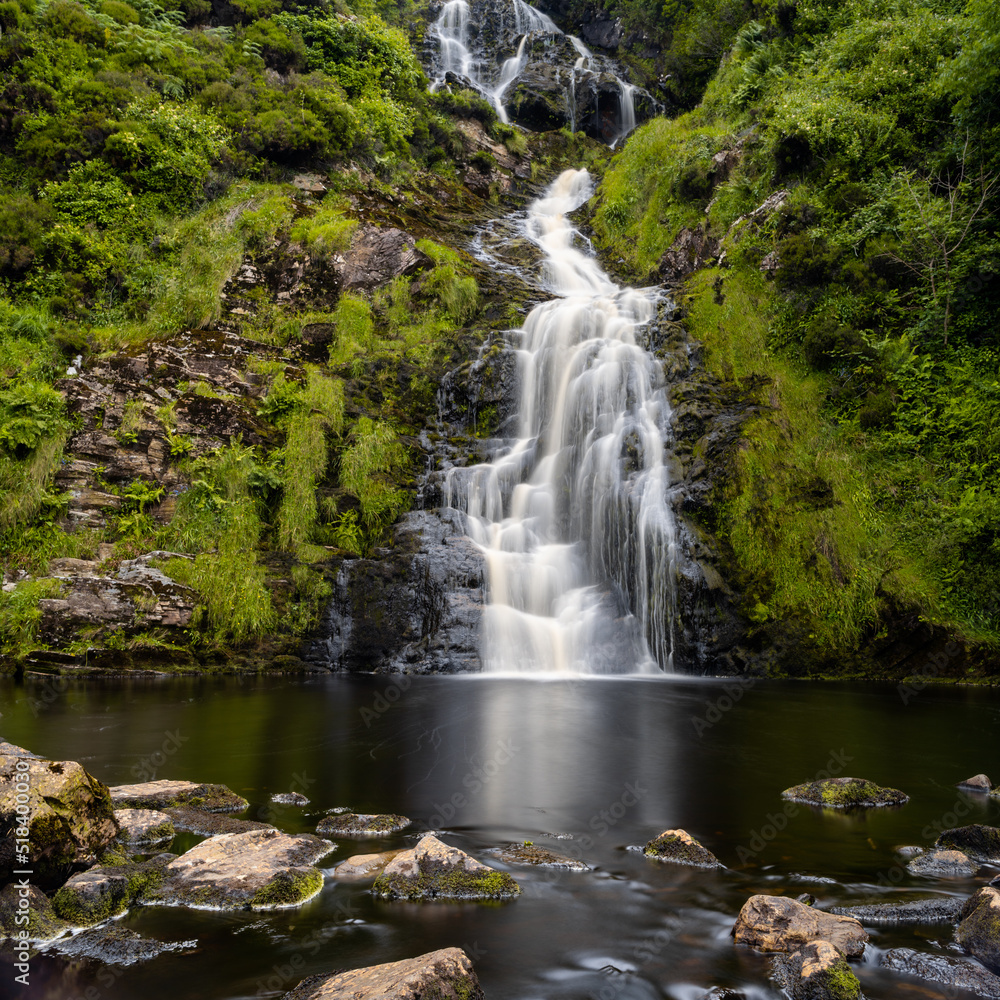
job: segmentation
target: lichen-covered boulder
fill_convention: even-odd
[[[862,1000],[861,984],[839,950],[829,942],[820,940],[810,943],[789,955],[778,955],[772,961],[772,978],[794,1000]]]
[[[119,839],[131,845],[160,843],[172,839],[175,833],[175,828],[170,816],[157,810],[137,809],[118,809],[114,814],[121,830]]]
[[[643,852],[646,857],[671,863],[708,868],[719,868],[724,867],[714,854],[684,830],[680,829],[665,830],[665,831],[645,845]]]
[[[180,780],[161,780],[150,782],[110,787],[111,800],[116,808],[130,808],[163,810],[170,807],[188,806],[210,812],[241,812],[248,807],[248,801],[221,784],[201,784]]]
[[[470,960],[462,949],[446,948],[411,959],[306,979],[284,996],[282,1000],[431,1000],[484,1000],[484,995]]]
[[[974,876],[981,866],[962,851],[939,848],[934,848],[915,857],[905,865],[912,874],[941,878],[966,878]]]
[[[313,866],[315,862],[330,853],[336,845],[308,834],[291,836],[274,829],[264,829],[241,833],[212,836],[165,866],[162,880],[140,896],[143,902],[226,910],[247,909],[271,909],[297,906],[319,893],[324,883],[323,874]]]
[[[910,797],[898,789],[883,787],[866,779],[839,777],[800,784],[782,791],[782,798],[792,801],[838,809],[851,809],[872,808],[904,805]]]
[[[894,926],[955,924],[964,904],[962,900],[951,897],[936,897],[938,898],[916,900],[906,899],[896,902],[830,908],[829,913],[853,917],[866,926],[890,927]]]
[[[120,833],[107,787],[91,775],[77,762],[45,760],[6,744],[13,752],[0,755],[0,831],[6,831],[0,839],[0,883],[10,880],[15,869],[31,868],[33,880],[44,887],[58,885],[75,869],[92,863],[98,853],[107,847]]]
[[[878,964],[882,968],[949,986],[995,1000],[1000,1000],[1000,977],[994,975],[978,964],[945,955],[920,953],[907,948],[896,948],[884,952]]]
[[[412,823],[407,817],[395,814],[367,814],[343,813],[325,816],[317,826],[317,833],[322,836],[329,835],[351,837],[369,837],[384,836],[404,829]]]
[[[510,898],[520,894],[521,889],[510,875],[482,864],[464,852],[443,843],[432,835],[426,835],[414,849],[401,852],[388,864],[372,886],[372,893],[383,898],[422,899],[446,898],[465,899],[497,899]]]
[[[960,919],[955,936],[958,943],[993,972],[1000,973],[1000,889],[988,886],[982,888],[968,900],[960,914]]]
[[[124,913],[139,895],[152,892],[162,880],[166,867],[177,855],[164,853],[142,862],[103,863],[71,877],[59,890],[53,900],[53,907],[59,917],[76,927],[90,926]]]
[[[869,939],[860,922],[850,917],[828,913],[786,897],[763,895],[754,895],[743,905],[732,932],[735,941],[763,951],[791,953],[814,941],[826,941],[849,957],[860,957]]]
[[[959,850],[980,861],[996,863],[1000,863],[1000,828],[982,824],[972,824],[962,827],[949,829],[942,832],[935,843],[936,847]]]
[[[541,867],[547,867],[578,871],[591,871],[591,866],[580,860],[560,855],[529,843],[519,844],[514,843],[503,847],[493,849],[491,853],[495,854],[500,860],[506,863],[530,865]]]
[[[68,931],[70,926],[56,916],[51,902],[42,890],[35,885],[25,884],[19,879],[0,889],[0,941],[18,936],[25,931],[27,935],[26,940],[30,942],[41,942],[53,940]]]

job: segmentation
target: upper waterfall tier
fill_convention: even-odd
[[[501,443],[492,462],[448,472],[446,502],[465,512],[468,535],[483,549],[488,565],[488,604],[485,613],[482,656],[486,670],[602,674],[671,669],[674,637],[676,534],[665,455],[670,439],[670,411],[661,364],[640,345],[637,333],[654,318],[659,291],[618,288],[580,245],[583,240],[566,217],[592,194],[591,179],[585,170],[565,171],[528,211],[526,234],[544,253],[544,283],[557,297],[534,308],[516,336],[519,362],[520,420],[517,439]]]
[[[494,106],[502,122],[514,121],[537,132],[565,127],[584,131],[613,145],[655,109],[650,95],[625,80],[612,60],[592,53],[577,36],[566,36],[548,16],[521,0],[446,0],[428,35],[432,41],[432,90],[453,83],[476,90]]]

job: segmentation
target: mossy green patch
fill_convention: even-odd
[[[389,899],[505,899],[517,897],[521,891],[520,887],[508,873],[490,869],[486,871],[467,871],[460,867],[449,867],[423,863],[415,875],[407,876],[382,873],[375,881],[371,889],[374,895]]]
[[[258,889],[250,900],[249,907],[255,910],[297,906],[321,892],[324,882],[323,874],[313,867],[280,872],[265,885]]]
[[[806,783],[786,789],[782,794],[782,798],[795,801],[838,809],[871,808],[903,805],[910,799],[906,794],[896,789],[883,787],[865,779],[847,778],[835,778]]]

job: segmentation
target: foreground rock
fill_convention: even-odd
[[[577,871],[590,871],[591,867],[583,861],[556,854],[543,848],[527,844],[513,844],[491,850],[504,863],[523,864],[544,867],[551,867]]]
[[[57,938],[69,930],[69,925],[57,917],[50,900],[41,889],[33,885],[25,887],[12,883],[0,890],[0,941],[26,930],[29,942],[45,942]],[[26,915],[27,923],[16,921]]]
[[[413,849],[399,853],[385,868],[373,885],[372,893],[385,898],[422,899],[446,898],[465,899],[511,898],[520,894],[521,889],[510,875],[484,865],[465,853],[442,842],[432,835],[426,835]]]
[[[955,935],[956,940],[961,946],[994,972],[1000,973],[1000,889],[985,886],[969,899],[963,908]]]
[[[1000,828],[981,824],[974,824],[942,831],[934,846],[962,851],[980,861],[1000,863]]]
[[[643,852],[645,856],[670,863],[709,868],[720,868],[724,867],[714,855],[683,829],[674,829],[665,831],[645,845]]]
[[[381,872],[392,859],[403,851],[400,850],[352,856],[345,861],[338,864],[334,870],[334,877],[340,880],[360,880],[373,877]]]
[[[217,784],[200,784],[179,780],[161,780],[152,782],[111,787],[110,792],[115,808],[131,808],[163,810],[170,807],[188,806],[210,812],[241,812],[247,808],[249,802],[223,785]]]
[[[909,801],[909,796],[899,790],[880,786],[868,780],[848,777],[841,777],[806,783],[786,789],[782,794],[782,798],[792,801],[838,809],[871,808],[902,805]]]
[[[274,829],[272,824],[235,818],[229,815],[211,812],[186,806],[166,809],[166,813],[177,829],[205,836],[212,836],[222,834],[241,833],[264,829]]]
[[[382,836],[405,829],[412,822],[406,817],[395,814],[366,814],[344,813],[344,814],[325,816],[317,826],[317,833],[321,835],[334,835],[355,837]]]
[[[72,958],[89,958],[111,965],[125,967],[153,959],[164,953],[189,951],[197,946],[197,940],[188,940],[177,942],[163,942],[143,936],[116,923],[112,923],[105,926],[90,929],[56,942],[52,950],[61,955]]]
[[[143,862],[133,863],[126,861],[121,864],[101,864],[70,878],[54,897],[53,904],[57,916],[77,927],[90,926],[124,913],[139,896],[153,892],[163,879],[164,871],[170,862],[176,859],[176,855],[164,853]]]
[[[940,878],[953,877],[973,877],[979,870],[979,864],[969,858],[969,856],[961,851],[936,848],[915,857],[907,863],[906,867],[913,874]]]
[[[955,924],[964,905],[964,900],[948,897],[940,897],[932,899],[843,907],[833,907],[828,912],[839,915],[853,917],[866,926],[889,926]]]
[[[311,835],[290,836],[273,829],[266,829],[211,837],[170,862],[163,871],[162,881],[142,894],[142,901],[222,910],[283,908],[298,905],[317,894],[323,887],[323,874],[312,865],[335,848],[331,843]]]
[[[993,787],[990,779],[987,775],[980,773],[959,783],[957,787],[965,790],[972,791],[989,793]]]
[[[29,868],[33,870],[33,880],[44,886],[60,884],[75,869],[93,863],[97,854],[108,846],[120,833],[107,787],[92,776],[78,762],[45,760],[5,743],[10,752],[0,755],[0,832],[0,884],[11,880],[14,869]],[[17,809],[27,807],[28,827],[21,826]]]
[[[850,917],[837,915],[818,910],[786,897],[763,895],[754,895],[743,905],[732,932],[736,943],[747,945],[762,951],[792,953],[813,941],[827,941],[849,957],[860,957],[869,939],[860,922]]]
[[[412,959],[306,979],[284,996],[283,1000],[432,1000],[484,1000],[484,995],[470,960],[462,949],[446,948]]]
[[[821,940],[806,945],[789,955],[778,955],[772,962],[772,978],[794,1000],[862,1000],[860,983],[842,954],[829,942]]]
[[[1000,978],[978,965],[959,959],[941,955],[923,954],[904,947],[885,951],[880,961],[880,967],[889,970],[976,993],[986,998],[1000,998]]]
[[[114,816],[121,829],[119,839],[133,845],[158,843],[172,839],[175,833],[175,828],[170,816],[157,810],[135,809],[120,809],[115,811]]]

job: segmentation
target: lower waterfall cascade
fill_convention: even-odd
[[[491,462],[447,471],[444,503],[464,512],[467,533],[485,554],[488,578],[481,651],[484,668],[488,672],[604,674],[671,671],[676,613],[677,530],[669,495],[670,408],[661,364],[641,344],[641,332],[655,316],[660,290],[620,288],[608,278],[593,255],[580,249],[583,238],[566,217],[589,199],[593,189],[587,170],[566,170],[528,210],[525,235],[544,252],[543,283],[556,297],[533,308],[518,332],[519,422],[516,440],[502,442]]]

